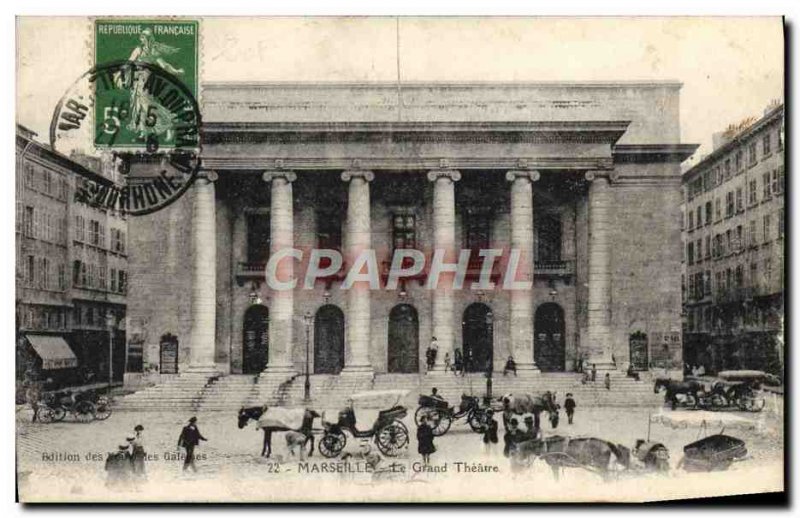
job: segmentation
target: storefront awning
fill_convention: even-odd
[[[43,362],[43,369],[48,370],[71,368],[77,367],[78,363],[76,356],[63,338],[59,336],[35,335],[27,335],[26,338]]]

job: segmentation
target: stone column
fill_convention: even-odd
[[[357,281],[347,290],[346,297],[347,302],[345,368],[341,371],[343,375],[371,375],[373,371],[369,358],[371,319],[370,288],[368,281]],[[348,198],[345,239],[345,260],[348,267],[352,265],[361,252],[371,248],[371,230],[370,191],[369,184],[375,177],[371,171],[352,170],[341,173],[341,179],[348,183]]]
[[[599,371],[613,368],[611,360],[612,351],[610,318],[611,314],[611,244],[609,238],[612,210],[612,198],[607,173],[589,172],[584,176],[590,183],[588,198],[589,248],[588,269],[588,343],[584,342],[590,366],[595,363]]]
[[[215,171],[206,171],[194,182],[194,205],[191,225],[193,262],[192,269],[190,360],[187,373],[194,374],[215,375],[218,371],[215,361],[216,290],[216,207],[214,182],[217,178]]]
[[[269,341],[268,362],[264,373],[268,375],[288,376],[294,373],[292,358],[294,305],[293,290],[270,290],[269,325]],[[296,180],[296,174],[289,171],[268,171],[263,173],[263,180],[271,184],[270,225],[270,256],[280,251],[293,248],[294,229],[293,224],[293,195],[292,182]],[[283,259],[277,264],[276,277],[280,282],[290,282],[294,277],[294,260],[288,257]]]
[[[538,371],[534,358],[534,316],[533,311],[534,251],[533,247],[534,237],[533,194],[532,183],[540,178],[538,171],[508,171],[506,177],[511,184],[511,250],[519,250],[520,255],[516,277],[518,282],[530,283],[530,288],[510,290],[510,328],[511,350],[520,373]]]
[[[444,250],[445,263],[453,263],[457,261],[458,257],[455,240],[455,182],[461,179],[461,173],[455,170],[443,170],[432,170],[428,174],[429,181],[433,182],[433,218],[434,250]],[[449,353],[452,362],[454,355],[454,300],[452,286],[454,275],[450,273],[442,273],[432,296],[432,335],[436,337],[438,345],[438,351],[434,371],[444,371],[444,357]],[[422,337],[422,343],[425,349],[430,342],[431,337]]]

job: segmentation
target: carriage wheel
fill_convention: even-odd
[[[483,432],[484,425],[486,421],[486,415],[485,411],[481,410],[474,410],[469,413],[468,419],[468,423],[471,428],[474,432],[479,433]]]
[[[341,432],[329,432],[331,431],[325,433],[321,439],[320,439],[318,448],[321,454],[327,458],[333,458],[339,455],[346,445],[346,436]]]
[[[711,395],[711,409],[720,409],[728,406],[727,402],[724,396],[717,394]]]
[[[697,403],[697,399],[691,394],[686,394],[685,401],[685,406],[688,407],[696,407]]]
[[[36,411],[36,417],[39,422],[44,423],[50,423],[54,421],[54,414],[53,410],[49,407],[38,407]]]
[[[93,421],[95,418],[95,406],[91,403],[87,401],[83,401],[78,403],[75,407],[75,417],[77,421],[85,423]]]
[[[58,406],[56,407],[51,409],[54,421],[62,421],[65,417],[67,413],[63,406]]]
[[[105,397],[101,397],[97,401],[95,409],[95,418],[99,420],[104,420],[111,416],[112,412],[111,403],[109,399]]]
[[[384,455],[394,457],[400,454],[400,451],[409,445],[409,435],[406,427],[400,421],[395,421],[379,430],[375,438],[376,443],[379,449]]]

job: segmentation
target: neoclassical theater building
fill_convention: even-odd
[[[499,370],[512,355],[522,374],[572,370],[583,359],[602,369],[631,362],[639,370],[681,367],[681,164],[697,147],[680,143],[678,82],[626,83],[205,84],[202,90],[203,137],[202,170],[191,190],[173,205],[150,216],[131,218],[127,370],[131,379],[189,372],[287,376],[304,370],[307,358],[312,374],[424,373],[426,349],[435,335],[438,346],[437,369],[446,355],[460,348],[472,371]],[[394,250],[419,249],[429,260],[435,249],[472,251],[463,289],[426,289],[427,269],[387,290],[384,286]],[[272,252],[297,247],[306,259],[313,248],[340,250],[345,258],[341,271],[317,280],[312,289],[274,291],[265,283],[264,266]],[[341,289],[351,251],[375,249],[382,289]],[[533,281],[531,290],[504,290],[500,282],[511,249],[522,250],[516,277]],[[481,271],[480,249],[503,250],[491,273],[495,288],[475,287]],[[305,263],[289,261],[302,286]]]

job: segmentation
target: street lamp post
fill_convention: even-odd
[[[113,311],[109,310],[106,316],[106,322],[109,336],[108,341],[108,387],[110,391],[113,380],[113,334],[115,317],[114,316]]]
[[[309,370],[310,352],[310,327],[313,320],[313,317],[310,312],[306,312],[304,316],[306,339],[305,364],[304,398],[304,402],[309,402],[311,397],[310,394],[310,374]]]

